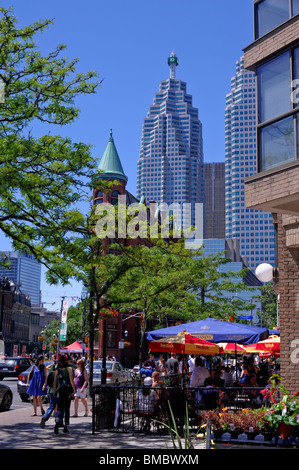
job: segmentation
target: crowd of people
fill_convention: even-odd
[[[53,362],[46,367],[44,363],[46,357],[42,356],[38,356],[30,371],[27,381],[27,394],[33,397],[33,416],[37,416],[37,406],[40,406],[42,418],[41,419],[40,426],[43,430],[52,413],[55,418],[54,434],[58,434],[61,426],[64,433],[69,433],[68,427],[70,420],[70,408],[72,399],[74,399],[74,417],[78,417],[79,400],[81,400],[85,410],[85,416],[88,416],[87,392],[88,382],[88,376],[85,364],[85,359],[81,357],[77,359],[66,354],[60,356],[57,360],[55,354],[53,357]],[[49,406],[46,412],[44,412],[42,398],[45,395],[49,395]]]
[[[167,360],[162,353],[157,359],[152,353],[142,365],[141,374],[144,378],[144,386],[136,393],[135,404],[139,413],[146,414],[148,418],[159,409],[166,413],[166,408],[170,406],[174,415],[181,414],[186,398],[180,386],[183,380],[193,391],[194,407],[212,409],[220,405],[220,388],[239,387],[253,388],[252,396],[255,396],[255,387],[266,387],[271,374],[279,372],[275,362],[270,359],[260,359],[257,355],[241,356],[241,360],[232,360],[226,363],[224,358],[217,356],[199,356],[193,355],[185,356],[172,353]],[[86,368],[86,359],[80,355],[74,355],[63,354],[57,359],[53,355],[51,364],[46,366],[44,362],[47,357],[40,356],[36,357],[27,381],[27,394],[33,397],[33,416],[37,416],[37,411],[39,406],[42,416],[40,424],[42,430],[53,413],[55,420],[54,433],[58,435],[60,426],[65,433],[69,432],[70,410],[71,401],[74,400],[74,417],[78,417],[79,399],[85,410],[84,416],[88,416],[87,390],[88,386],[88,374]],[[47,410],[43,409],[42,397],[49,394],[49,406]],[[171,388],[162,386],[165,379],[167,379]],[[108,356],[107,361],[116,361],[115,357]]]
[[[242,356],[241,360],[232,360],[230,364],[225,363],[225,359],[218,356],[210,357],[204,357],[192,355],[186,357],[172,353],[167,361],[161,353],[158,361],[152,353],[143,364],[141,372],[144,376],[144,387],[138,390],[136,397],[136,407],[139,413],[147,415],[147,420],[152,415],[162,410],[170,404],[174,415],[179,415],[184,408],[184,401],[189,397],[189,406],[192,402],[195,409],[215,409],[231,398],[230,393],[220,390],[230,387],[234,388],[239,387],[244,389],[252,399],[256,399],[260,396],[256,388],[267,386],[269,379],[273,373],[279,372],[276,363],[270,359],[261,359],[258,355]],[[189,395],[182,392],[180,385],[182,380],[190,390]],[[163,386],[167,377],[170,387]]]
[[[141,370],[141,375],[150,376],[155,371],[159,372],[161,376],[168,376],[189,374],[190,378],[190,387],[204,386],[204,382],[207,377],[212,377],[219,387],[229,387],[235,385],[243,385],[250,386],[251,382],[257,384],[256,386],[266,386],[269,378],[272,374],[279,372],[279,365],[270,358],[261,358],[257,355],[244,356],[236,361],[235,359],[226,362],[224,358],[219,357],[221,356],[205,357],[192,355],[186,356],[179,355],[172,353],[169,359],[165,361],[164,354],[160,355],[158,361],[152,353],[148,358],[143,364]]]

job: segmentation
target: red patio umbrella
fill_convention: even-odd
[[[229,354],[246,354],[247,352],[245,348],[245,347],[235,343],[216,343],[223,349],[222,353]]]
[[[207,341],[195,336],[191,335],[185,331],[179,333],[175,336],[162,338],[154,341],[149,342],[148,348],[153,352],[164,352],[182,354],[192,354],[215,355],[221,353],[222,348],[216,344]]]
[[[271,336],[265,340],[257,342],[257,343],[245,346],[247,352],[250,353],[259,353],[263,351],[267,351],[274,355],[276,353],[280,353],[280,337],[276,336]]]
[[[82,353],[83,351],[79,342],[75,341],[75,342],[65,347],[61,348],[60,347],[60,352],[73,353]],[[90,350],[87,348],[85,348],[84,351],[87,352]]]

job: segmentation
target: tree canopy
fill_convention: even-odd
[[[53,128],[71,124],[79,115],[80,111],[75,103],[77,96],[95,93],[100,84],[95,71],[84,73],[76,73],[78,59],[68,59],[62,55],[65,50],[66,45],[58,45],[55,50],[46,55],[40,53],[36,40],[37,33],[42,33],[53,23],[49,18],[22,28],[17,28],[17,21],[12,9],[0,7],[0,80],[4,88],[4,98],[0,104],[0,231],[11,240],[13,248],[33,256],[52,270],[52,247],[66,242],[69,232],[80,225],[84,216],[78,208],[80,203],[90,191],[89,182],[95,163],[90,153],[90,145],[49,133]],[[38,123],[44,126],[44,135],[37,138],[34,134],[34,126]]]

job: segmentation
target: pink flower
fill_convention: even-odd
[[[297,414],[296,416],[296,420],[299,424],[299,414]]]

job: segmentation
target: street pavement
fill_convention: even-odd
[[[92,434],[92,421],[91,414],[87,417],[83,416],[84,410],[81,403],[81,414],[79,402],[79,417],[74,418],[70,417],[69,433],[63,433],[60,427],[58,436],[54,434],[54,419],[52,416],[47,422],[44,429],[40,428],[41,415],[36,416],[32,416],[33,408],[29,407],[9,411],[0,413],[0,449],[112,449],[125,449],[129,450],[138,449],[152,449],[159,450],[173,448],[169,435],[154,435],[126,433],[102,431]],[[195,448],[200,449],[206,447],[202,441],[196,441]],[[74,412],[72,402],[71,409],[71,416]]]

